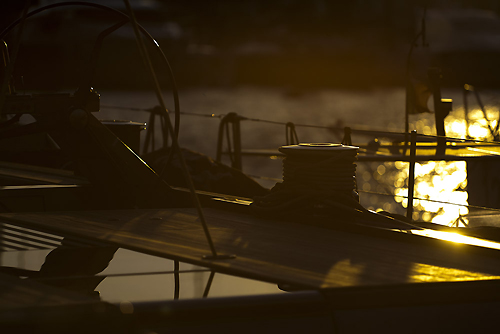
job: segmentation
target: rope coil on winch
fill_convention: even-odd
[[[357,193],[355,174],[358,148],[339,144],[301,144],[281,147],[279,150],[286,155],[283,161],[283,182],[276,184],[268,195],[254,198],[252,208],[257,214],[274,215],[288,215],[296,212],[316,214],[325,212],[337,208],[343,208],[364,210],[359,203],[359,197]]]

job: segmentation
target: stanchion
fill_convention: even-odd
[[[407,218],[412,220],[413,208],[414,191],[415,173],[415,166],[416,146],[416,142],[417,134],[416,130],[412,130],[411,134],[410,153],[409,161],[410,165],[409,167],[408,188],[408,193],[407,214]]]

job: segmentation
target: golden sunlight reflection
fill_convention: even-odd
[[[441,161],[416,164],[415,172],[416,176],[415,191],[415,197],[428,199],[451,203],[467,205],[468,195],[466,191],[467,181],[467,175],[466,162],[462,161],[450,162]],[[449,113],[445,121],[446,133],[448,137],[465,138],[480,140],[493,140],[490,129],[496,128],[499,115],[498,107],[489,105],[485,107],[486,119],[482,110],[476,108],[469,111],[465,118],[463,106]],[[461,216],[464,223],[468,222],[466,218],[462,217],[468,213],[468,208],[464,206],[452,205],[428,201],[418,201],[415,205],[415,209],[422,212],[420,218],[425,221],[446,225],[453,224]],[[434,128],[431,117],[426,119],[417,121],[414,125],[419,133],[429,134],[429,127]],[[400,173],[394,185],[401,186],[408,175],[408,163],[400,163],[396,165]],[[395,195],[408,196],[408,189],[400,187],[396,189]],[[403,207],[407,207],[407,199],[396,199]]]
[[[490,132],[490,128],[493,129],[497,126],[497,121],[499,117],[499,109],[495,106],[486,106],[485,109],[487,119],[486,120],[481,109],[476,108],[469,111],[467,116],[468,122],[466,120],[464,116],[465,111],[464,111],[463,107],[456,110],[450,113],[445,120],[445,126],[446,132],[448,137],[465,138],[468,136],[472,139],[483,140],[493,140],[493,136]],[[467,123],[468,123],[468,133],[467,130]]]
[[[346,259],[339,261],[334,265],[330,269],[327,275],[329,281],[335,281],[345,285],[346,286],[352,286],[356,285],[359,281],[360,276],[364,269],[365,269],[365,265],[352,263],[350,259]],[[326,282],[322,286],[329,286]]]
[[[468,205],[467,180],[467,166],[465,161],[446,162],[442,161],[415,163],[415,184],[414,219],[445,225],[451,225],[458,222],[467,224]],[[373,198],[367,196],[368,209],[379,211],[389,208],[401,214],[407,206],[409,166],[408,162],[387,162],[378,166],[374,164],[361,167],[361,190],[375,192],[385,192],[392,191],[382,185],[389,185],[393,190],[394,202],[388,203],[379,199],[377,204]],[[445,120],[446,133],[448,137],[482,140],[494,140],[490,129],[496,128],[500,114],[499,107],[489,105],[485,107],[486,116],[479,108],[470,109],[466,118],[464,114],[464,108],[460,107],[450,113]],[[419,134],[435,135],[434,115],[418,115],[419,119],[409,123],[411,128],[416,129]],[[442,202],[454,203],[447,204]]]
[[[414,234],[429,237],[436,239],[458,243],[463,244],[483,247],[500,250],[500,243],[495,242],[468,236],[456,233],[443,231],[439,231],[427,229],[421,230],[412,230],[411,232]]]
[[[415,187],[414,196],[418,199],[414,201],[414,210],[422,212],[417,218],[439,224],[446,225],[454,223],[459,217],[468,214],[468,208],[465,206],[453,205],[458,204],[468,205],[467,201],[468,195],[465,189],[467,182],[466,164],[464,161],[450,162],[440,161],[437,162],[415,163]],[[408,163],[398,163],[395,165],[398,170],[394,184],[399,187],[395,188],[394,195],[396,195],[395,201],[399,203],[406,209],[408,203],[407,199],[408,193],[408,189],[406,183],[409,171]],[[447,204],[441,202],[455,203],[453,204]]]
[[[456,269],[418,263],[414,263],[412,267],[410,280],[413,282],[444,281],[458,281],[481,280],[496,279],[500,278],[499,276],[494,276],[480,273],[476,272],[471,272],[463,270]]]

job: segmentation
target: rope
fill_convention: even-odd
[[[327,212],[333,209],[365,210],[359,203],[357,194],[355,190],[355,164],[357,149],[343,150],[325,152],[310,150],[292,150],[296,145],[279,148],[286,156],[283,161],[283,182],[276,184],[268,195],[254,198],[251,208],[256,214],[282,216],[293,215],[298,212],[315,214]]]
[[[148,53],[139,30],[139,27],[132,9],[128,0],[124,0],[125,4],[130,15],[131,22],[134,30],[138,47],[144,62],[148,67],[152,83],[154,86],[157,99],[162,108],[165,113],[165,119],[168,130],[172,137],[172,146],[177,154],[182,167],[181,169],[183,173],[191,195],[194,206],[197,210],[198,216],[205,234],[207,242],[210,248],[213,258],[217,258],[218,256],[205,219],[202,208],[191,177],[190,175],[173,126],[171,123],[168,112],[166,108],[157,78]],[[167,165],[173,155],[170,154],[160,176],[163,176]]]
[[[484,106],[477,90],[473,90],[478,104],[479,104],[481,110],[484,118],[486,120],[487,126],[490,132],[491,136],[493,136],[496,140],[497,136],[495,132],[491,127],[491,122],[488,118],[485,107]]]

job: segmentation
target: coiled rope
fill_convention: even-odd
[[[278,149],[287,156],[283,159],[283,182],[276,184],[268,195],[260,197],[255,197],[251,206],[255,213],[264,215],[279,216],[292,215],[296,213],[319,214],[329,213],[333,209],[356,209],[364,211],[363,207],[359,204],[359,199],[356,189],[356,181],[355,176],[358,147],[335,144],[300,144],[282,147]]]

